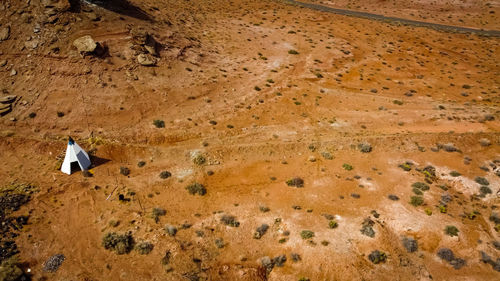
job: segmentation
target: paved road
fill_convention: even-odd
[[[398,22],[402,24],[423,27],[431,28],[437,30],[451,32],[467,33],[471,33],[480,35],[489,36],[500,37],[500,31],[496,30],[487,30],[463,27],[433,23],[426,22],[407,19],[394,17],[389,17],[381,15],[357,11],[333,8],[317,4],[300,2],[301,1],[289,0],[285,0],[289,3],[312,9],[320,11],[338,14],[363,18],[384,21],[394,22]]]

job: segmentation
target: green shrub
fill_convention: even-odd
[[[342,167],[346,170],[349,171],[353,169],[353,166],[349,164],[345,163],[344,163]]]
[[[423,195],[423,193],[420,189],[413,187],[412,191],[417,195]]]
[[[449,174],[453,177],[458,177],[462,175],[458,172],[456,171],[451,171]]]
[[[206,159],[202,154],[198,154],[192,159],[193,161],[193,163],[199,166],[200,166],[206,163]]]
[[[423,205],[424,201],[423,197],[419,196],[412,196],[411,199],[410,204],[412,204],[414,206],[419,206]]]
[[[382,262],[385,262],[387,258],[387,256],[384,252],[377,250],[375,250],[370,253],[368,257],[371,262],[375,264],[378,264]]]
[[[454,236],[458,236],[458,234],[459,230],[454,226],[451,225],[447,225],[445,228],[445,233],[450,236],[452,237]]]
[[[142,243],[138,243],[135,247],[135,249],[139,254],[143,255],[146,255],[150,253],[153,249],[153,244],[149,242],[140,242]]]
[[[153,124],[156,128],[164,128],[165,126],[165,122],[162,120],[155,120],[154,119]]]
[[[301,234],[302,239],[309,239],[314,237],[315,235],[313,231],[307,230],[302,230],[300,236]]]
[[[361,143],[359,144],[358,145],[358,149],[363,153],[368,153],[372,151],[372,147],[371,144],[367,143]]]
[[[26,277],[20,267],[16,257],[11,257],[11,258],[3,260],[0,264],[0,280],[5,281],[29,280],[32,280],[30,279],[25,279],[22,277]]]
[[[481,185],[487,186],[488,184],[489,186],[489,182],[486,178],[482,177],[477,177],[473,180],[475,180],[475,182]]]
[[[134,243],[133,236],[129,233],[121,234],[113,233],[115,232],[110,232],[105,235],[102,240],[102,244],[105,248],[106,249],[114,251],[119,255],[128,253],[132,250]]]
[[[334,220],[330,220],[329,223],[329,228],[333,229],[338,227],[338,223]]]
[[[484,186],[484,185],[480,187],[480,192],[482,196],[486,196],[487,194],[491,194],[492,192],[492,191],[488,186]]]
[[[286,184],[289,186],[293,186],[299,188],[303,187],[304,185],[304,180],[298,177],[296,177],[291,179],[290,179],[286,181]]]
[[[412,184],[412,187],[415,188],[419,189],[423,191],[426,191],[430,189],[429,185],[426,184],[421,182],[416,182]]]
[[[439,205],[439,209],[441,213],[447,213],[447,207],[443,205]]]
[[[229,215],[223,215],[220,220],[223,224],[233,227],[238,227],[240,224],[237,220],[235,216]]]
[[[404,163],[399,165],[399,167],[403,169],[405,171],[409,171],[413,168],[411,168],[411,164],[410,162],[406,162]]]
[[[262,225],[258,227],[254,233],[253,238],[256,239],[260,239],[267,231],[269,227],[267,224],[262,224]]]
[[[299,54],[299,52],[295,50],[291,49],[293,50],[289,50],[288,53],[288,54],[292,54],[295,55]]]
[[[198,183],[194,182],[196,183],[191,184],[187,186],[186,187],[186,191],[187,189],[189,193],[193,195],[197,194],[202,196],[206,194],[207,190],[206,189],[202,184]]]
[[[162,216],[166,215],[166,210],[162,208],[153,208],[152,213],[152,217],[155,221],[157,224],[159,221],[159,217]]]
[[[128,176],[130,173],[130,169],[126,167],[122,167],[124,166],[120,167],[120,174],[125,175],[123,176]]]
[[[166,179],[170,177],[171,177],[171,173],[168,171],[162,171],[159,176],[161,179]]]

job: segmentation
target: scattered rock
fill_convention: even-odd
[[[175,236],[177,232],[177,228],[174,226],[170,225],[166,225],[165,228],[166,232],[170,235],[168,236]]]
[[[479,140],[480,145],[484,147],[490,146],[491,145],[491,141],[489,139],[483,138]]]
[[[43,270],[47,272],[56,272],[62,264],[65,259],[65,256],[61,254],[58,254],[51,256],[44,264]]]
[[[144,66],[152,66],[156,65],[157,61],[158,60],[154,57],[150,55],[146,54],[139,54],[137,57],[137,59],[138,63]]]
[[[76,47],[80,54],[91,53],[95,51],[97,47],[97,43],[93,40],[91,36],[87,35],[74,40],[73,45]]]
[[[0,29],[0,42],[4,41],[8,39],[10,35],[10,26],[7,26]]]
[[[443,144],[442,147],[445,151],[450,152],[454,152],[458,150],[454,145],[453,143],[446,143],[448,144]]]

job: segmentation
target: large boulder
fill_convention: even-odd
[[[87,35],[74,40],[73,44],[77,49],[80,53],[91,53],[95,51],[97,47],[97,43],[93,40],[91,36]]]

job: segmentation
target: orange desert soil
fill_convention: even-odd
[[[8,38],[0,42],[0,98],[16,95],[11,111],[0,118],[0,187],[15,183],[34,183],[39,190],[16,214],[29,214],[29,221],[16,238],[24,271],[30,269],[33,280],[300,280],[488,280],[498,280],[500,273],[480,259],[482,250],[495,260],[500,257],[498,245],[500,226],[489,219],[498,212],[500,179],[500,95],[499,38],[446,32],[332,14],[289,5],[286,1],[233,0],[138,1],[111,1],[121,9],[84,2],[77,10],[64,1],[4,1],[0,2],[0,31],[9,26]],[[333,6],[398,16],[411,7],[414,19],[480,28],[498,29],[498,1],[421,1],[408,7],[405,1],[329,1]],[[92,177],[83,177],[81,170],[68,176],[58,170],[69,136],[93,155]],[[104,234],[130,232],[136,243],[147,241],[155,246],[147,256],[134,250],[122,256],[101,246]],[[159,46],[156,66],[139,65],[135,34],[151,35]],[[105,55],[79,54],[72,41],[88,34],[106,50]],[[437,256],[440,248],[448,248],[467,262],[459,270]],[[56,273],[43,272],[44,262],[54,254],[63,254],[66,258]],[[431,189],[423,191],[421,207],[410,204],[415,182],[427,182]],[[287,255],[284,265],[265,268],[261,258]],[[185,186],[197,182],[206,187],[206,195],[190,195]],[[404,236],[418,241],[418,251],[409,253],[401,243]],[[376,249],[388,255],[386,261],[374,265],[368,257]],[[373,238],[360,232],[366,218],[373,220]],[[233,215],[240,224],[235,228],[221,223],[223,215]],[[260,239],[253,239],[255,230],[264,223],[270,227]],[[302,188],[288,186],[286,182],[296,176],[305,182]],[[450,224],[459,230],[457,237],[447,235],[443,229]],[[154,221],[152,208],[165,208],[166,214]],[[478,177],[487,178],[489,194],[474,180]],[[169,224],[179,229],[174,237],[168,234],[164,227]],[[303,230],[315,232],[310,240],[300,237]],[[448,20],[440,11],[447,8],[454,15]],[[131,169],[129,176],[120,175],[120,167]],[[152,121],[164,120],[164,128],[157,128]],[[163,170],[172,173],[166,180],[159,177]],[[170,252],[170,262],[161,264],[166,252]],[[435,175],[422,170],[429,165],[435,169]],[[410,161],[409,172],[398,166]],[[293,261],[291,253],[300,255],[301,261]],[[339,225],[329,229],[330,219]],[[400,200],[389,200],[388,195],[396,195]]]

